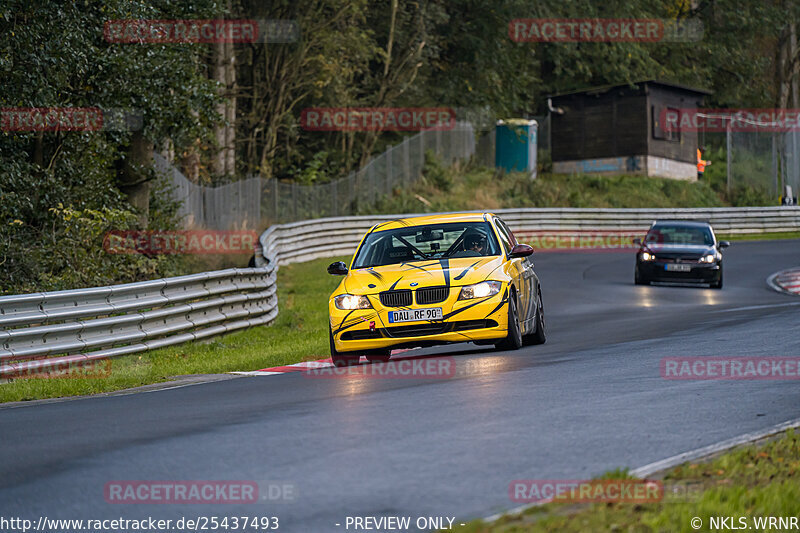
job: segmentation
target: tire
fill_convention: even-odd
[[[720,289],[722,289],[723,285],[723,274],[721,266],[720,268],[720,273],[719,280],[716,282],[710,284],[711,288],[719,290]]]
[[[357,365],[360,359],[360,355],[356,354],[342,354],[336,350],[332,332],[329,325],[329,339],[331,359],[335,367],[343,367]]]
[[[538,345],[546,343],[546,334],[543,302],[542,300],[541,291],[538,291],[538,296],[536,316],[535,322],[536,326],[535,332],[525,337],[524,341],[526,345]]]
[[[495,347],[499,350],[517,350],[523,345],[522,338],[519,322],[516,301],[516,295],[511,292],[508,305],[508,333],[505,339],[495,344]]]
[[[637,285],[650,285],[650,281],[640,276],[638,266],[635,269],[634,284]]]

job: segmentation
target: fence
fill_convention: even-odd
[[[727,175],[728,187],[749,187],[762,190],[777,199],[783,192],[784,186],[791,186],[796,196],[800,182],[800,170],[797,157],[800,140],[797,131],[781,132],[740,132],[734,131],[727,133],[726,145],[729,151],[727,157],[728,171]]]
[[[231,229],[251,229],[277,223],[328,216],[350,215],[358,212],[359,208],[373,204],[383,196],[390,195],[395,188],[409,186],[419,178],[423,169],[426,151],[432,150],[444,165],[452,165],[455,161],[469,159],[475,152],[475,135],[472,124],[459,121],[451,131],[424,131],[407,138],[373,159],[363,168],[343,178],[329,183],[306,186],[291,182],[255,177],[218,187],[206,187],[193,184],[159,155],[155,155],[155,166],[173,185],[173,198],[182,202],[181,211],[186,228]]]
[[[774,122],[759,122],[743,119],[725,120],[726,126],[731,126],[722,132],[698,132],[700,146],[714,145],[725,149],[727,188],[747,187],[759,190],[776,199],[784,194],[784,186],[790,186],[796,198],[800,187],[800,131],[794,130],[785,131],[781,124]],[[723,119],[724,115],[708,115],[699,112],[697,116]],[[713,164],[722,164],[722,161],[714,161]]]
[[[182,219],[186,228],[196,228],[225,230],[240,229],[254,229],[261,227],[260,200],[262,181],[258,176],[216,187],[208,187],[194,184],[158,153],[154,153],[154,165],[156,172],[165,177],[171,186],[171,193],[174,199],[180,202],[178,214]]]
[[[325,218],[272,226],[259,237],[262,253],[257,259],[257,268],[233,269],[116,286],[0,297],[0,378],[46,370],[59,365],[86,362],[139,352],[204,338],[256,325],[268,324],[277,316],[276,273],[278,266],[318,258],[352,254],[364,233],[376,223],[394,219],[396,215]],[[510,209],[496,211],[523,241],[535,231],[629,230],[644,232],[655,218],[708,220],[719,233],[755,233],[798,230],[800,226],[800,207],[767,207],[760,208],[662,209],[586,209],[566,208]]]

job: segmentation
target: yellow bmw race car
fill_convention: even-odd
[[[492,213],[464,213],[413,217],[381,223],[372,227],[361,241],[349,267],[344,262],[335,262],[328,267],[329,274],[345,276],[329,300],[331,357],[336,366],[355,365],[363,354],[372,362],[388,360],[392,349],[462,342],[493,344],[500,349],[518,349],[524,344],[540,344],[545,342],[545,323],[540,284],[531,260],[532,247],[519,243],[503,221]]]

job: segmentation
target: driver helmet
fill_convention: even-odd
[[[468,228],[463,235],[464,249],[468,250],[472,248],[478,243],[482,248],[486,248],[487,241],[487,237],[485,233],[479,229],[473,228]]]

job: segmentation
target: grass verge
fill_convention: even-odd
[[[252,328],[205,342],[196,342],[112,359],[109,377],[87,378],[17,379],[0,385],[0,402],[18,401],[100,393],[167,381],[181,375],[223,373],[233,371],[244,371],[329,357],[327,330],[327,299],[342,278],[327,275],[325,268],[334,258],[280,267],[278,275],[279,316],[272,325]]]
[[[553,503],[530,508],[520,514],[506,515],[491,523],[476,520],[459,529],[465,533],[580,532],[595,531],[644,532],[685,532],[714,530],[710,517],[732,517],[722,529],[749,529],[755,531],[770,530],[757,527],[754,517],[797,517],[800,512],[800,434],[791,430],[778,438],[758,445],[754,444],[734,449],[707,462],[686,463],[667,472],[663,479],[664,487],[677,486],[694,487],[684,496],[672,498],[668,496],[658,503],[609,503],[575,504]],[[693,528],[690,521],[696,517],[702,522],[700,528]],[[741,516],[747,521],[743,524],[738,521]],[[617,473],[606,477],[622,477]]]
[[[611,176],[554,174],[543,172],[533,181],[524,173],[500,173],[495,170],[471,163],[464,166],[442,167],[436,159],[428,154],[421,178],[409,187],[395,190],[372,206],[363,209],[363,213],[407,213],[533,207],[636,208],[717,207],[775,205],[777,201],[759,189],[752,187],[740,187],[728,192],[724,181],[718,171],[712,172],[702,181],[694,182],[673,179],[623,175]]]

